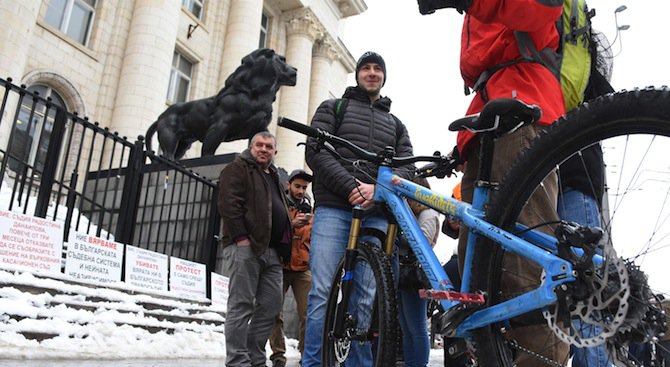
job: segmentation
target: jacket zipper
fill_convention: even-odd
[[[373,101],[370,105],[370,114],[371,122],[369,126],[368,146],[368,150],[372,150],[373,148],[373,139],[375,119],[375,115],[374,106],[373,107],[374,102]]]

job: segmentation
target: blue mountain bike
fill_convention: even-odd
[[[670,250],[670,90],[649,88],[607,95],[582,106],[548,127],[517,160],[499,183],[490,179],[495,142],[504,135],[536,120],[540,110],[515,100],[491,100],[479,115],[462,118],[451,125],[455,129],[465,128],[480,132],[480,158],[472,205],[414,184],[394,174],[392,168],[418,162],[431,162],[417,172],[422,175],[443,177],[452,174],[457,162],[452,156],[395,157],[392,147],[377,153],[366,151],[344,139],[281,117],[279,125],[308,136],[319,147],[337,155],[335,147],[346,147],[361,160],[377,166],[375,202],[386,211],[390,224],[380,247],[361,240],[365,230],[360,228],[361,208],[355,208],[348,247],[332,285],[325,321],[322,354],[323,366],[344,366],[354,345],[369,343],[375,356],[375,366],[395,366],[398,331],[396,298],[392,269],[393,240],[399,228],[404,233],[431,286],[422,292],[426,297],[438,300],[444,312],[440,318],[440,333],[465,339],[470,363],[479,366],[545,365],[560,366],[568,364],[568,354],[547,353],[568,344],[583,348],[606,344],[610,360],[617,365],[638,366],[643,364],[629,346],[638,343],[659,343],[667,329],[663,298],[670,292],[670,257],[662,255]],[[591,228],[559,220],[555,208],[544,208],[547,214],[525,205],[533,195],[555,195],[547,191],[547,180],[555,180],[562,163],[573,157],[581,163],[584,150],[599,145],[605,157],[605,193],[601,215],[602,228]],[[418,201],[464,224],[469,233],[462,275],[462,289],[455,291],[409,208],[406,199]],[[527,331],[535,327],[543,328],[551,338],[528,338]],[[357,287],[367,290],[372,299],[363,300],[355,296]],[[518,261],[535,270],[519,272]]]

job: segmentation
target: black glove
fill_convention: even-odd
[[[418,0],[419,10],[422,15],[433,14],[437,9],[448,8],[456,8],[459,13],[462,13],[468,9],[470,5],[472,0]]]
[[[457,166],[465,163],[465,159],[463,159],[460,155],[458,148],[458,146],[453,146],[455,147],[451,150],[453,151],[446,156],[451,159],[454,169]]]

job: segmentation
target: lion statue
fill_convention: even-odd
[[[286,63],[286,59],[271,49],[263,48],[254,51],[242,59],[242,63],[227,79],[223,88],[215,95],[208,98],[174,104],[168,107],[148,129],[146,133],[146,146],[148,151],[152,151],[151,143],[154,132],[158,132],[158,140],[163,156],[170,159],[180,159],[196,140],[202,142],[201,156],[213,156],[220,143],[251,138],[255,133],[266,130],[272,118],[272,104],[275,100],[277,92],[282,85],[296,86],[297,69]]]

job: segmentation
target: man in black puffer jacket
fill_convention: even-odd
[[[336,148],[343,159],[337,159],[324,150],[316,151],[314,139],[307,139],[306,160],[313,173],[313,190],[315,201],[315,210],[311,241],[310,264],[312,275],[312,287],[309,294],[304,352],[302,362],[303,367],[321,366],[321,347],[327,299],[335,270],[345,251],[352,217],[351,211],[353,206],[358,205],[371,209],[363,222],[363,227],[370,227],[385,231],[387,226],[386,220],[371,208],[375,186],[371,178],[376,176],[376,168],[369,164],[356,169],[347,160],[356,159],[348,149]],[[312,120],[311,126],[334,134],[346,139],[367,150],[377,152],[388,146],[394,147],[397,156],[412,156],[412,146],[405,126],[389,112],[391,100],[379,94],[386,80],[386,66],[382,56],[373,52],[366,52],[359,58],[356,68],[357,86],[347,88],[343,96],[347,106],[339,117],[336,108],[337,100],[327,100],[320,105]],[[352,353],[347,362],[357,366],[372,366],[372,357],[370,344],[352,343]],[[414,166],[410,165],[397,170],[397,174],[408,179],[413,178]]]

